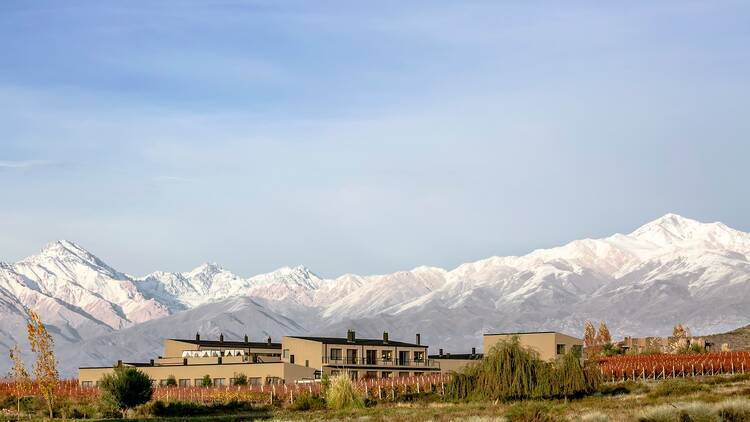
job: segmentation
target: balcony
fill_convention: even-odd
[[[345,357],[339,358],[323,357],[323,364],[333,366],[367,366],[390,367],[438,367],[438,364],[432,359],[413,360],[407,359],[379,359],[357,358],[349,358]]]

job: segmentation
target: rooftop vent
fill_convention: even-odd
[[[476,348],[474,347],[472,347],[472,351],[471,353],[472,355],[476,355]]]
[[[271,345],[272,344],[272,340],[271,336],[268,336],[267,341],[268,345]]]
[[[389,340],[389,336],[388,332],[383,332],[383,342],[384,344],[388,344]]]
[[[421,345],[421,336],[418,332],[416,335],[416,343],[417,345]]]
[[[246,343],[250,342],[249,341],[248,335],[245,335],[244,338],[244,342]]]
[[[220,334],[219,338],[219,342],[223,342],[224,341],[224,337],[223,334],[224,333]]]
[[[195,338],[196,341],[200,341],[200,335],[197,331]]]
[[[443,348],[439,349],[439,356],[442,356],[443,354],[443,349],[441,349]]]
[[[354,343],[356,338],[354,330],[348,330],[347,335],[347,342],[352,343]]]

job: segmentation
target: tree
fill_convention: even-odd
[[[244,373],[239,373],[241,374],[235,374],[234,383],[234,385],[239,386],[243,386],[247,385],[248,382],[247,377]]]
[[[689,332],[689,330],[681,324],[677,324],[673,329],[673,334],[672,336],[677,339],[690,337]]]
[[[596,343],[602,346],[608,343],[612,342],[611,336],[607,326],[605,322],[601,320],[596,338]]]
[[[16,344],[9,350],[9,356],[13,364],[10,374],[10,378],[13,382],[13,393],[16,399],[17,405],[17,413],[20,419],[20,404],[22,396],[30,390],[31,382],[28,372],[22,359],[19,346]]]
[[[100,386],[106,398],[114,404],[122,413],[124,418],[127,410],[136,406],[146,403],[151,400],[153,393],[153,380],[144,373],[136,368],[132,367],[117,367],[112,374],[106,375],[102,378]]]
[[[57,361],[53,350],[54,342],[38,315],[32,310],[28,310],[29,320],[27,325],[28,339],[32,352],[36,353],[37,357],[34,367],[34,376],[42,396],[47,404],[50,418],[53,418],[53,407],[55,396],[55,389],[59,381],[59,373],[57,369]]]
[[[596,331],[592,322],[587,320],[584,325],[584,347],[588,348],[595,346],[596,338]]]
[[[207,375],[204,375],[201,381],[201,386],[204,387],[211,387],[213,383],[211,378],[210,375],[206,374]]]
[[[172,387],[177,386],[177,382],[175,376],[173,375],[169,375],[166,380],[166,381],[165,385],[168,387]]]

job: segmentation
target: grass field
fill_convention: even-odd
[[[223,412],[219,407],[213,413],[201,416],[157,417],[139,417],[135,415],[129,420],[190,421],[301,420],[345,420],[390,421],[394,420],[413,421],[459,421],[463,422],[505,420],[511,421],[672,421],[750,421],[750,376],[738,375],[646,382],[631,382],[603,385],[597,393],[579,399],[528,401],[504,403],[500,402],[479,402],[453,403],[443,402],[438,396],[427,394],[410,402],[380,402],[361,409],[344,411],[322,410],[293,410],[288,407],[271,407],[251,410],[241,409]],[[15,420],[15,416],[7,415],[0,420]]]

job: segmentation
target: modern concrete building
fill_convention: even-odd
[[[222,334],[218,340],[201,340],[197,334],[195,340],[177,339],[165,339],[164,344],[164,355],[147,363],[133,363],[119,361],[114,367],[79,367],[79,381],[82,386],[95,386],[104,375],[112,373],[117,366],[133,366],[150,376],[157,384],[163,385],[173,376],[179,386],[200,386],[205,375],[211,378],[213,385],[232,385],[240,374],[246,376],[249,384],[278,384],[317,379],[323,374],[334,375],[346,372],[351,378],[385,378],[399,376],[414,376],[441,371],[438,364],[427,357],[427,346],[421,344],[418,333],[415,344],[389,340],[386,332],[381,339],[357,339],[354,331],[350,330],[346,338],[284,336],[281,343],[273,343],[270,338],[265,342],[250,342],[246,335],[244,341],[225,341]]]
[[[458,371],[469,364],[481,360],[484,354],[476,353],[476,348],[472,348],[471,353],[459,354],[443,353],[443,349],[440,349],[438,355],[431,355],[428,357],[439,365],[441,373],[448,373]]]
[[[384,333],[382,339],[357,339],[354,331],[350,330],[345,338],[291,336],[282,338],[282,362],[315,368],[323,374],[334,375],[346,372],[352,379],[365,378],[385,378],[401,376],[414,376],[439,372],[440,368],[437,363],[427,357],[427,346],[421,344],[420,335],[416,334],[416,343],[409,343],[389,340],[388,333]]]
[[[507,341],[517,336],[521,345],[532,349],[538,352],[541,359],[546,360],[552,360],[557,358],[572,350],[582,353],[583,345],[583,340],[567,335],[552,331],[546,331],[542,332],[528,332],[485,334],[483,337],[484,352],[488,351],[496,344],[501,341]]]
[[[240,374],[246,375],[249,384],[277,384],[315,378],[315,369],[287,363],[281,361],[282,344],[272,342],[270,338],[265,342],[250,342],[246,335],[244,341],[225,341],[222,334],[218,340],[201,340],[197,334],[195,340],[175,339],[165,339],[164,344],[164,355],[147,363],[132,363],[119,361],[115,366],[135,366],[148,375],[158,384],[165,384],[170,377],[174,377],[179,386],[200,386],[204,377],[208,375],[214,385],[231,385]],[[79,367],[79,381],[82,386],[95,386],[103,376],[114,371],[114,367]]]

